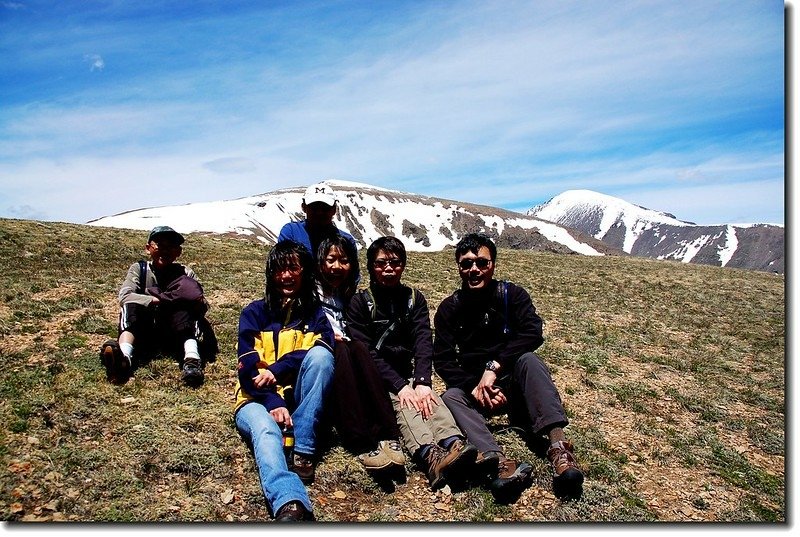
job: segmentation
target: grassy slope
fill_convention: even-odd
[[[389,492],[368,478],[356,462],[335,445],[327,455],[310,490],[320,520],[419,521],[785,521],[784,279],[773,274],[617,257],[593,258],[501,250],[498,275],[529,288],[545,324],[546,343],[539,352],[551,369],[573,424],[567,429],[588,476],[583,499],[562,504],[551,495],[549,470],[499,418],[492,423],[509,452],[534,464],[535,484],[514,505],[496,505],[484,489],[428,491],[422,474],[409,464],[407,481]],[[106,384],[96,353],[101,342],[116,333],[116,294],[127,266],[141,255],[146,233],[65,224],[0,220],[0,294],[0,520],[152,521],[235,521],[268,519],[252,457],[234,429],[231,413],[236,327],[240,308],[262,294],[265,248],[242,240],[191,236],[181,258],[198,272],[213,308],[209,314],[220,340],[222,356],[207,368],[207,382],[196,391],[180,385],[178,367],[168,360],[154,360],[122,388]],[[410,253],[405,282],[420,287],[434,307],[452,290],[457,278],[450,252],[430,254]]]

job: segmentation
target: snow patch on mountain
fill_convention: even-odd
[[[352,181],[326,180],[337,196],[339,208],[334,220],[337,227],[349,231],[363,247],[381,236],[392,235],[401,239],[409,251],[437,251],[454,246],[464,234],[474,231],[482,231],[499,238],[506,232],[518,239],[521,232],[532,237],[537,235],[570,251],[586,255],[604,255],[594,247],[578,239],[562,226],[530,216],[492,208],[382,188]],[[302,198],[305,186],[278,190],[268,193],[232,200],[142,209],[105,217],[88,223],[92,225],[148,230],[158,225],[168,225],[181,232],[205,232],[251,236],[266,244],[274,243],[283,225],[288,222],[302,220]]]

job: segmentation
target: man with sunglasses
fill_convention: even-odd
[[[497,251],[491,239],[481,234],[468,234],[457,244],[455,254],[462,287],[441,303],[435,315],[434,364],[436,371],[448,387],[442,398],[469,441],[479,449],[478,461],[495,460],[497,469],[490,481],[491,490],[499,494],[515,496],[531,484],[531,464],[508,459],[487,426],[486,417],[502,413],[508,414],[512,425],[523,430],[533,445],[549,439],[546,455],[554,467],[553,489],[557,496],[576,498],[582,494],[583,475],[574,457],[572,444],[566,439],[563,429],[568,423],[561,399],[547,367],[534,352],[543,342],[542,323],[527,291],[515,284],[494,279]]]

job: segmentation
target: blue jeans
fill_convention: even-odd
[[[317,434],[323,411],[323,404],[332,384],[334,368],[334,360],[333,355],[327,348],[320,346],[314,346],[308,351],[301,364],[295,386],[295,398],[298,404],[292,415],[295,438],[295,451],[308,456],[316,455],[317,439]]]
[[[254,456],[258,469],[264,496],[274,516],[280,508],[290,501],[299,501],[311,512],[312,507],[304,485],[295,473],[288,470],[282,446],[282,433],[280,427],[262,404],[255,402],[244,404],[235,415],[236,426],[243,438],[252,445]]]

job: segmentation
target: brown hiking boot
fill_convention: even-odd
[[[445,467],[443,471],[447,480],[460,479],[466,474],[466,470],[470,469],[474,464],[478,455],[478,451],[475,446],[460,439],[456,439],[451,444],[444,459],[445,463]]]
[[[428,451],[425,461],[427,466],[426,473],[431,489],[435,491],[445,486],[445,478],[443,471],[446,466],[444,459],[447,453],[443,448],[433,443]]]
[[[447,450],[438,445],[432,445],[428,452],[426,460],[427,466],[427,474],[432,491],[444,487],[447,481],[460,478],[466,469],[473,465],[478,452],[475,446],[456,439]]]
[[[293,455],[293,462],[291,470],[295,472],[304,484],[312,484],[315,478],[315,469],[316,465],[310,456],[305,455],[295,452]]]
[[[582,493],[582,484],[584,480],[584,476],[574,456],[572,443],[568,441],[560,441],[551,445],[547,452],[547,457],[553,465],[554,472],[553,483],[554,494],[560,498],[566,497],[573,498],[579,498]]]
[[[496,493],[501,493],[505,495],[514,495],[520,493],[531,484],[530,477],[533,469],[530,464],[509,459],[501,455],[499,457],[497,477],[491,481],[490,485],[492,490]]]

